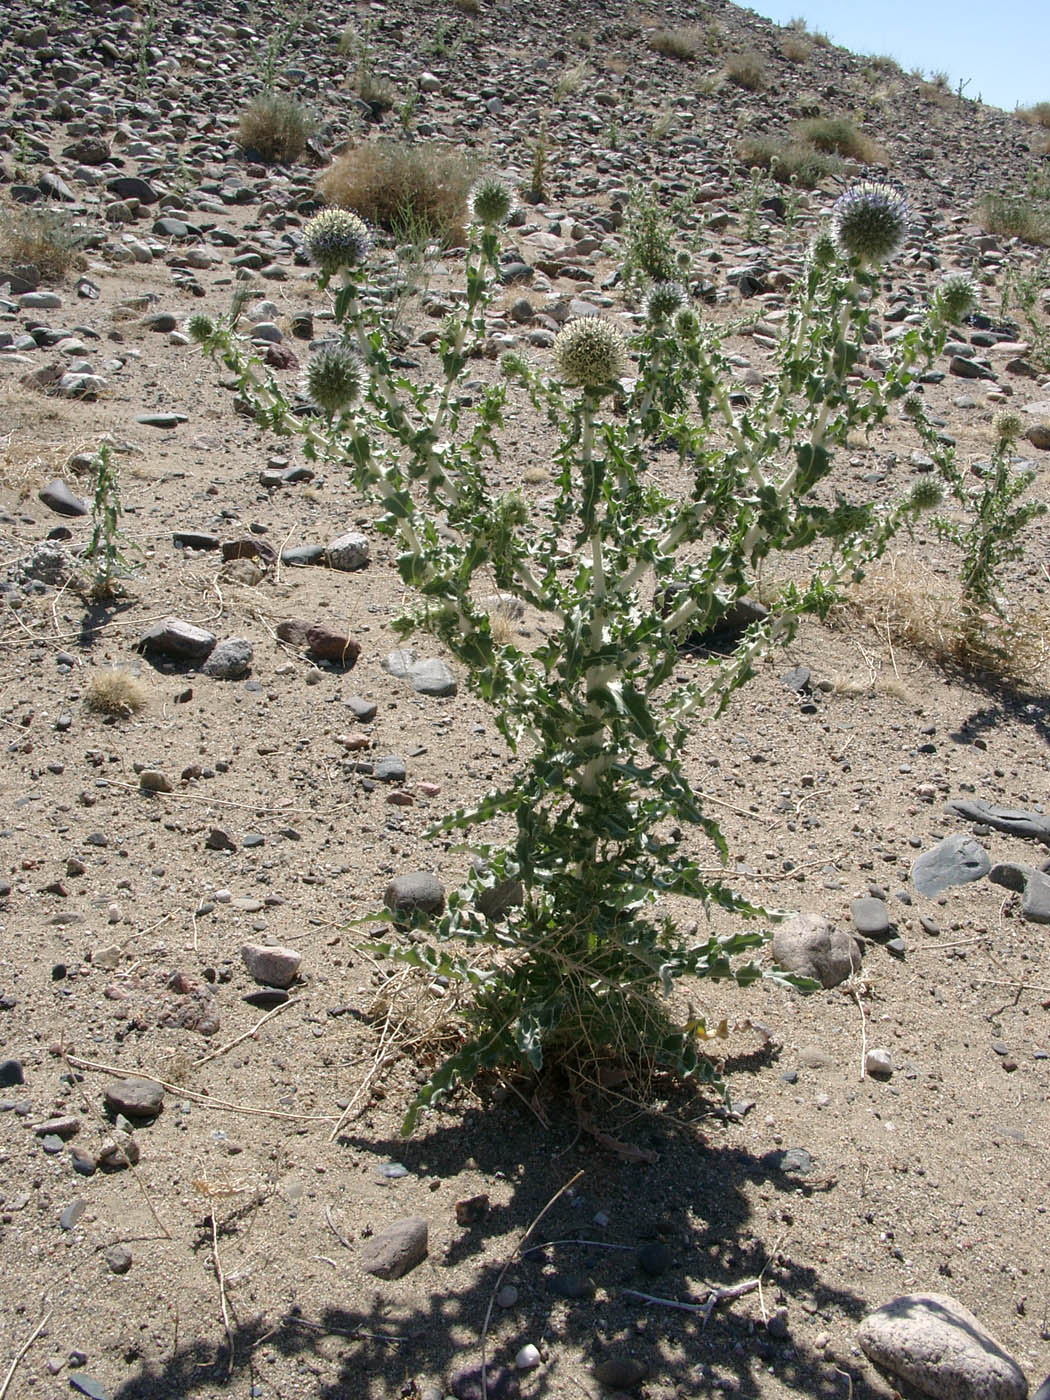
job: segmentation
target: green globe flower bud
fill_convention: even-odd
[[[201,345],[205,344],[215,333],[216,327],[211,318],[204,314],[196,314],[189,318],[187,325],[187,333],[194,342]]]
[[[910,503],[913,508],[919,510],[927,510],[932,509],[939,505],[943,497],[943,493],[940,481],[936,477],[927,476],[914,484],[910,496]]]
[[[977,300],[976,288],[971,278],[966,273],[954,273],[948,275],[943,281],[935,294],[934,304],[939,314],[946,323],[957,324],[972,310]]]
[[[327,274],[362,264],[370,251],[372,240],[368,228],[358,215],[348,210],[333,208],[324,210],[309,220],[303,230],[304,243],[312,260]]]
[[[566,383],[589,389],[597,389],[609,386],[622,377],[627,365],[627,347],[623,336],[612,324],[597,317],[571,319],[555,339],[553,350],[554,362],[557,372]]]
[[[323,412],[330,417],[353,405],[360,397],[364,387],[364,369],[361,361],[351,352],[344,348],[321,350],[309,363],[303,376],[302,389],[307,398]]]
[[[487,227],[494,227],[502,223],[512,211],[513,199],[510,189],[499,180],[492,178],[479,180],[472,191],[471,204],[474,219]]]
[[[677,333],[683,340],[692,340],[699,334],[701,327],[701,319],[696,310],[691,305],[685,305],[676,313],[674,325]]]
[[[844,255],[865,263],[882,263],[895,253],[905,238],[908,227],[908,213],[906,201],[895,187],[885,182],[864,180],[851,187],[837,201],[832,212],[831,236],[838,250]]]
[[[902,412],[905,417],[913,421],[922,419],[925,414],[925,404],[923,398],[918,393],[913,393],[906,396],[902,404]]]
[[[993,425],[999,443],[1004,446],[1014,442],[1020,437],[1024,430],[1025,423],[1019,414],[1005,411],[996,416]]]
[[[685,289],[680,283],[673,281],[661,281],[653,283],[646,297],[645,308],[647,319],[651,322],[660,322],[672,317],[684,304],[686,297]]]
[[[810,243],[808,250],[808,257],[811,263],[818,267],[826,268],[832,266],[838,259],[838,249],[829,229],[825,227],[816,233]]]

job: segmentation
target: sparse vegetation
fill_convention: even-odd
[[[766,86],[766,70],[761,56],[753,50],[746,50],[729,57],[725,65],[726,78],[733,83],[749,91],[760,91]]]
[[[884,154],[876,143],[846,117],[813,117],[801,122],[797,129],[797,135],[801,142],[821,152],[851,158],[865,164],[881,163],[884,159]]]
[[[813,45],[808,39],[789,34],[782,40],[780,47],[783,57],[790,62],[800,64],[808,61],[812,55]]]
[[[131,573],[131,567],[124,551],[128,544],[119,525],[122,510],[117,470],[109,443],[102,443],[92,461],[94,484],[92,506],[92,534],[81,555],[81,560],[93,562],[94,576],[89,589],[90,598],[100,601],[112,598],[119,590],[117,580],[120,575]]]
[[[694,61],[706,47],[704,30],[698,25],[686,25],[670,29],[660,28],[653,31],[649,36],[649,47],[658,54],[684,61]]]
[[[43,280],[57,280],[83,263],[82,249],[86,238],[85,232],[75,226],[69,212],[53,207],[37,208],[22,206],[0,212],[0,256],[7,265],[30,267]]]
[[[273,92],[264,92],[257,97],[242,111],[238,125],[237,142],[243,152],[256,155],[265,162],[287,164],[294,162],[301,156],[312,131],[312,124],[303,108],[294,100]]]
[[[794,184],[803,189],[813,189],[840,167],[837,159],[796,140],[771,137],[746,137],[737,146],[738,159],[748,168],[756,167],[767,172],[780,184]]]
[[[1050,246],[1050,177],[1034,174],[1025,191],[1014,194],[992,194],[985,197],[979,206],[979,221],[986,232],[1040,246]]]
[[[1028,124],[1050,130],[1050,101],[1038,103],[1029,108],[1019,109],[1016,115]]]
[[[128,717],[144,708],[147,702],[147,692],[141,682],[131,673],[122,669],[107,669],[96,671],[91,677],[85,690],[84,703],[91,710],[99,714],[123,717]]]
[[[468,195],[474,172],[468,160],[449,148],[430,143],[409,144],[391,140],[376,140],[351,148],[336,160],[321,177],[318,187],[328,204],[353,210],[372,225],[396,234],[407,226],[450,247],[462,242]]]

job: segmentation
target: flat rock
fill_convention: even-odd
[[[857,1332],[858,1341],[868,1358],[876,1365],[935,1400],[1025,1400],[1029,1385],[1016,1361],[1004,1351],[973,1314],[950,1296],[932,1293],[905,1295],[894,1299],[864,1318]]]
[[[991,864],[987,852],[972,836],[956,834],[947,837],[917,858],[912,867],[912,879],[920,894],[931,897],[952,886],[972,882],[988,874]]]
[[[419,1217],[404,1217],[393,1222],[371,1238],[362,1242],[359,1255],[361,1265],[365,1272],[384,1279],[400,1278],[416,1266],[428,1255],[428,1226],[426,1220]]]
[[[836,987],[862,966],[862,951],[860,943],[852,933],[835,925],[823,915],[812,913],[797,913],[778,926],[773,937],[772,948],[774,959],[783,970],[814,979],[824,988]]]
[[[1032,922],[1050,924],[1050,876],[1030,866],[1014,863],[998,863],[989,872],[989,882],[1022,894],[1022,915]]]
[[[410,917],[415,914],[428,915],[440,914],[445,908],[445,890],[440,880],[432,872],[413,872],[395,877],[388,885],[384,894],[384,904],[398,917]]]
[[[156,652],[181,661],[199,662],[204,660],[216,645],[216,637],[209,631],[174,617],[169,617],[155,625],[142,635],[136,648],[143,652]]]
[[[86,501],[74,493],[68,485],[59,479],[54,479],[45,485],[37,494],[41,502],[54,512],[68,517],[81,517],[89,514],[89,507]]]
[[[956,799],[947,803],[947,810],[966,819],[989,826],[996,830],[1021,837],[1038,840],[1050,846],[1050,817],[1039,813],[1018,809],[997,806],[980,799]]]
[[[296,979],[301,965],[301,954],[285,947],[245,944],[242,948],[242,957],[247,970],[254,980],[264,985],[286,988]]]
[[[341,666],[346,669],[351,669],[359,658],[361,650],[361,645],[346,634],[323,625],[312,625],[307,628],[305,636],[306,647],[309,654],[314,659],[327,661]]]
[[[358,532],[349,532],[334,540],[328,545],[325,553],[327,562],[331,568],[341,571],[357,571],[368,566],[370,553],[367,537]]]
[[[883,899],[872,897],[859,897],[851,902],[850,910],[855,929],[858,933],[871,937],[879,936],[887,932],[890,924],[888,907]]]
[[[417,693],[440,697],[456,695],[458,687],[456,678],[447,664],[438,658],[420,659],[410,649],[400,648],[386,655],[381,664],[384,669],[396,678],[407,680]]]
[[[127,1118],[148,1119],[156,1117],[163,1109],[164,1090],[160,1084],[145,1078],[132,1077],[111,1081],[104,1091],[104,1102],[110,1112],[122,1114]]]

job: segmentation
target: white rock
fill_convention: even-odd
[[[268,946],[245,944],[242,948],[242,957],[248,972],[258,983],[285,989],[296,979],[301,963],[301,954],[293,950],[278,946]]]
[[[952,1297],[933,1293],[898,1296],[862,1320],[856,1336],[870,1361],[933,1400],[1027,1400],[1028,1384],[1017,1362],[999,1346],[974,1315]]]
[[[893,1068],[892,1058],[889,1051],[881,1048],[873,1048],[868,1051],[865,1060],[865,1068],[868,1075],[877,1076],[888,1076],[892,1074]]]
[[[532,1344],[526,1344],[518,1352],[515,1359],[515,1365],[518,1370],[530,1370],[540,1365],[542,1359],[538,1348]]]

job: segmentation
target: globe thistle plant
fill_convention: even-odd
[[[344,348],[324,349],[313,357],[305,371],[302,382],[303,391],[310,401],[330,418],[352,406],[360,398],[364,385],[365,374],[362,362],[355,354]]]
[[[558,374],[566,384],[593,391],[610,386],[624,374],[627,364],[627,345],[621,333],[610,323],[597,317],[584,317],[571,320],[555,338],[553,350],[554,363]]]
[[[820,229],[813,237],[808,247],[807,254],[810,264],[816,267],[825,268],[831,267],[836,261],[838,257],[838,247],[829,229],[825,227]]]
[[[366,259],[372,244],[371,236],[365,222],[352,211],[333,208],[324,210],[309,220],[303,230],[304,243],[311,259],[321,270],[323,274],[331,275],[342,270],[359,266]]]
[[[478,181],[471,194],[471,208],[475,221],[486,227],[494,227],[504,222],[513,208],[513,197],[509,188],[502,182],[494,178],[486,178]]]
[[[198,345],[205,345],[214,334],[216,329],[215,324],[210,317],[204,314],[196,314],[187,321],[187,332],[191,340]]]
[[[908,209],[904,197],[894,186],[882,181],[863,180],[849,188],[837,201],[832,211],[831,236],[837,249],[846,257],[868,264],[884,263],[895,253],[903,242],[908,230]]]
[[[977,299],[975,284],[967,273],[953,273],[945,277],[935,294],[934,304],[936,309],[945,322],[949,324],[958,324],[973,309]]]

